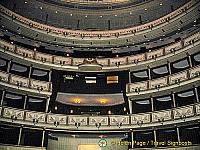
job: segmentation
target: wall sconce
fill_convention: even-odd
[[[117,62],[115,64],[118,68],[120,64],[120,62]]]
[[[142,120],[138,120],[140,121],[137,121],[137,125],[139,125],[141,127],[143,125],[143,121]]]
[[[95,123],[95,126],[99,129],[101,127],[101,123]]]
[[[38,123],[38,119],[34,118],[33,121],[33,123],[34,125]]]
[[[193,74],[197,77],[200,76],[200,72],[198,71]]]
[[[11,118],[12,122],[15,120],[17,120],[17,117],[14,115],[12,115]]]
[[[22,82],[18,81],[17,80],[17,84],[16,84],[18,88],[21,87],[22,87]]]
[[[81,123],[79,122],[75,122],[75,127],[76,125],[77,129],[80,127]]]
[[[156,85],[155,87],[158,91],[160,89],[160,85]]]
[[[134,63],[137,64],[139,61],[139,59],[134,59]]]
[[[122,124],[121,122],[118,122],[117,125],[119,128],[123,125]]]
[[[171,48],[170,51],[170,52],[175,54],[175,48]]]
[[[60,124],[59,121],[55,121],[54,124],[56,127]]]
[[[181,115],[180,118],[184,120],[184,122],[187,116],[184,114],[185,115]]]
[[[176,79],[175,82],[175,84],[180,84],[180,79]]]
[[[135,88],[135,93],[136,91],[139,95],[140,92],[140,88]]]
[[[157,56],[156,54],[154,55],[152,55],[152,59],[156,60]]]
[[[100,34],[99,33],[98,38],[101,39],[102,35]]]
[[[158,118],[158,122],[160,122],[163,126],[164,120],[164,118],[162,117],[160,118]]]
[[[42,56],[41,60],[44,64],[46,62],[46,58],[43,58]]]
[[[41,86],[39,87],[38,85],[37,89],[39,92],[43,91],[43,87]]]

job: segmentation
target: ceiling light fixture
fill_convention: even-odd
[[[106,104],[107,103],[107,99],[103,99],[105,98],[101,99],[100,100],[101,105],[102,104]]]
[[[75,98],[74,101],[74,103],[80,104],[81,103],[81,99],[79,98]]]

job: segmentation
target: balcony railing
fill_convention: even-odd
[[[182,71],[178,73],[163,77],[156,79],[146,81],[131,83],[127,84],[127,85],[126,89],[127,93],[135,93],[140,94],[140,92],[150,90],[162,90],[163,87],[169,87],[173,85],[179,85],[185,81],[189,81],[193,79],[194,78],[199,78],[200,76],[200,66],[196,66],[196,67],[191,68],[187,70]]]
[[[151,29],[155,27],[163,24],[168,22],[173,19],[181,15],[194,6],[198,1],[192,0],[191,0],[183,6],[169,14],[165,16],[151,22],[142,25],[129,28],[125,29],[116,30],[106,31],[86,31],[78,30],[80,31],[66,29],[58,28],[42,24],[39,23],[26,18],[20,15],[15,13],[1,5],[0,8],[0,12],[23,24],[31,28],[42,31],[43,32],[50,33],[57,36],[59,35],[63,37],[83,38],[87,37],[92,38],[97,38],[95,39],[112,37],[117,38],[120,36],[134,34],[147,30]]]
[[[179,42],[170,45],[166,47],[149,52],[144,53],[140,54],[121,57],[109,58],[97,58],[97,63],[103,66],[103,69],[107,69],[119,67],[124,67],[124,68],[133,66],[134,65],[139,65],[140,63],[144,63],[149,61],[156,60],[154,61],[160,60],[172,55],[172,54],[176,54],[185,51],[185,52],[188,50],[187,47],[189,48],[193,45],[195,44],[199,44],[200,36],[200,32],[198,32],[186,38]],[[7,42],[3,40],[0,40],[0,47],[3,48],[3,51],[12,55],[15,55],[23,57],[23,59],[27,59],[31,61],[35,61],[37,63],[41,63],[44,65],[52,65],[58,67],[66,67],[70,68],[73,67],[73,69],[78,69],[78,65],[82,64],[84,60],[84,58],[80,58],[66,57],[47,54],[32,50],[21,47]]]
[[[6,107],[0,107],[1,115],[0,121],[18,122],[21,121],[21,124],[35,125],[48,127],[78,129],[82,127],[86,130],[113,129],[123,129],[145,127],[149,127],[163,125],[167,125],[175,123],[196,120],[200,120],[200,103],[190,105],[181,107],[179,107],[166,110],[150,112],[137,114],[123,115],[91,116],[68,115],[56,114],[37,112]]]
[[[52,90],[51,86],[52,86],[51,82],[47,82],[38,80],[30,79],[32,78],[27,78],[12,74],[6,72],[0,71],[0,85],[2,81],[2,83],[6,83],[8,85],[4,85],[8,87],[11,85],[15,86],[18,90],[19,89],[23,88],[27,90],[31,89],[36,93],[40,93],[44,94],[51,95]]]

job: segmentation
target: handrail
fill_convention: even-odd
[[[126,87],[126,92],[129,93],[138,93],[138,95],[141,91],[145,91],[155,89],[159,90],[164,87],[169,86],[176,84],[178,85],[185,81],[198,77],[200,77],[200,65],[197,66],[174,74],[163,77],[151,80],[139,82],[132,83],[128,83]]]
[[[39,123],[40,125],[45,124],[54,125],[52,126],[59,127],[57,126],[73,127],[78,129],[81,126],[88,127],[88,128],[92,127],[96,127],[96,129],[107,127],[112,128],[116,127],[124,129],[123,128],[123,127],[127,128],[128,126],[131,127],[133,126],[131,125],[135,125],[139,127],[143,126],[147,127],[147,125],[151,125],[152,126],[155,122],[155,125],[162,125],[170,121],[175,122],[173,121],[179,120],[186,121],[188,118],[195,117],[200,115],[200,103],[196,103],[196,104],[189,105],[170,109],[160,111],[156,111],[144,113],[124,115],[104,115],[95,116],[73,115],[68,115],[56,114],[40,112],[31,111],[13,108],[7,107],[0,107],[1,116],[0,119],[8,119],[12,121],[12,122],[19,121],[28,122],[30,126],[30,124],[35,125]]]
[[[139,63],[151,60],[155,60],[171,54],[174,54],[180,50],[184,48],[194,44],[198,41],[200,40],[200,32],[198,32],[178,42],[172,44],[163,48],[148,52],[140,54],[127,56],[122,57],[108,58],[97,58],[97,63],[103,66],[104,67],[115,67],[124,66],[132,64],[136,64],[139,65]],[[48,65],[48,63],[63,66],[78,66],[78,65],[83,63],[84,58],[77,58],[60,56],[52,55],[39,52],[21,47],[14,44],[9,43],[3,40],[0,40],[0,47],[4,49],[4,52],[11,52],[20,56],[37,61],[42,62],[45,64],[43,65]]]
[[[12,17],[12,19],[20,22],[30,27],[30,28],[34,28],[45,32],[57,35],[61,35],[64,37],[82,38],[87,37],[95,37],[98,39],[102,38],[103,37],[113,37],[117,38],[120,36],[131,34],[135,34],[142,31],[152,29],[152,28],[162,24],[168,22],[172,19],[184,13],[198,2],[194,0],[192,0],[190,1],[181,7],[167,15],[151,22],[142,25],[129,28],[123,29],[104,31],[93,31],[73,30],[58,28],[42,24],[39,23],[26,18],[16,13],[15,13],[1,5],[0,6],[0,12],[1,12],[11,17]]]
[[[132,93],[136,93],[140,94],[140,92],[145,91],[152,90],[157,89],[155,90],[160,90],[165,87],[175,85],[175,84],[180,85],[182,82],[187,81],[191,79],[200,77],[200,65],[197,66],[174,74],[163,77],[151,80],[139,82],[132,83],[128,83],[126,86],[126,90],[127,94]]]
[[[12,74],[2,71],[0,71],[0,82],[7,83],[7,84],[17,86],[15,87],[19,89],[22,88],[31,89],[38,93],[45,93],[43,92],[51,94],[52,90],[52,83],[50,82],[42,81],[33,79],[20,76]]]

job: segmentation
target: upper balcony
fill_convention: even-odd
[[[128,27],[123,29],[114,29],[102,31],[103,30],[97,31],[92,30],[88,31],[84,29],[79,30],[59,28],[34,21],[24,17],[2,6],[1,5],[1,9],[2,21],[3,19],[2,25],[9,29],[14,30],[16,26],[16,28],[20,28],[21,32],[20,34],[24,35],[28,37],[35,38],[39,39],[40,41],[44,41],[44,39],[50,43],[56,43],[62,45],[78,45],[91,47],[98,46],[96,47],[102,46],[106,46],[110,47],[115,45],[121,45],[125,43],[128,44],[133,43],[144,42],[148,39],[158,38],[157,33],[163,33],[164,30],[166,35],[167,34],[178,29],[192,21],[191,18],[196,19],[198,18],[198,6],[199,4],[195,1],[190,1],[184,5],[176,10],[156,20],[140,25],[132,27]],[[33,32],[38,36],[36,37],[32,34],[28,33]],[[83,18],[88,18],[89,16],[87,15]],[[73,20],[72,18],[67,20]],[[114,16],[117,17],[118,15]],[[15,22],[15,24],[12,23]]]
[[[27,63],[31,63],[41,67],[42,66],[48,69],[49,67],[57,69],[76,71],[88,71],[86,72],[94,71],[98,72],[105,71],[113,71],[126,70],[135,71],[140,69],[141,70],[147,66],[151,67],[155,67],[167,64],[168,61],[173,62],[180,59],[185,58],[188,54],[191,55],[199,51],[199,43],[200,36],[199,32],[198,32],[182,40],[164,47],[155,50],[140,54],[127,56],[110,58],[96,58],[98,59],[75,58],[67,56],[68,57],[54,55],[38,52],[37,48],[31,49],[25,48],[9,42],[0,39],[0,51],[2,55],[8,58],[17,59],[21,61],[25,61]],[[84,65],[88,65],[91,67],[85,70],[82,66],[86,62],[88,62]],[[91,70],[89,69],[93,68],[93,69]]]

